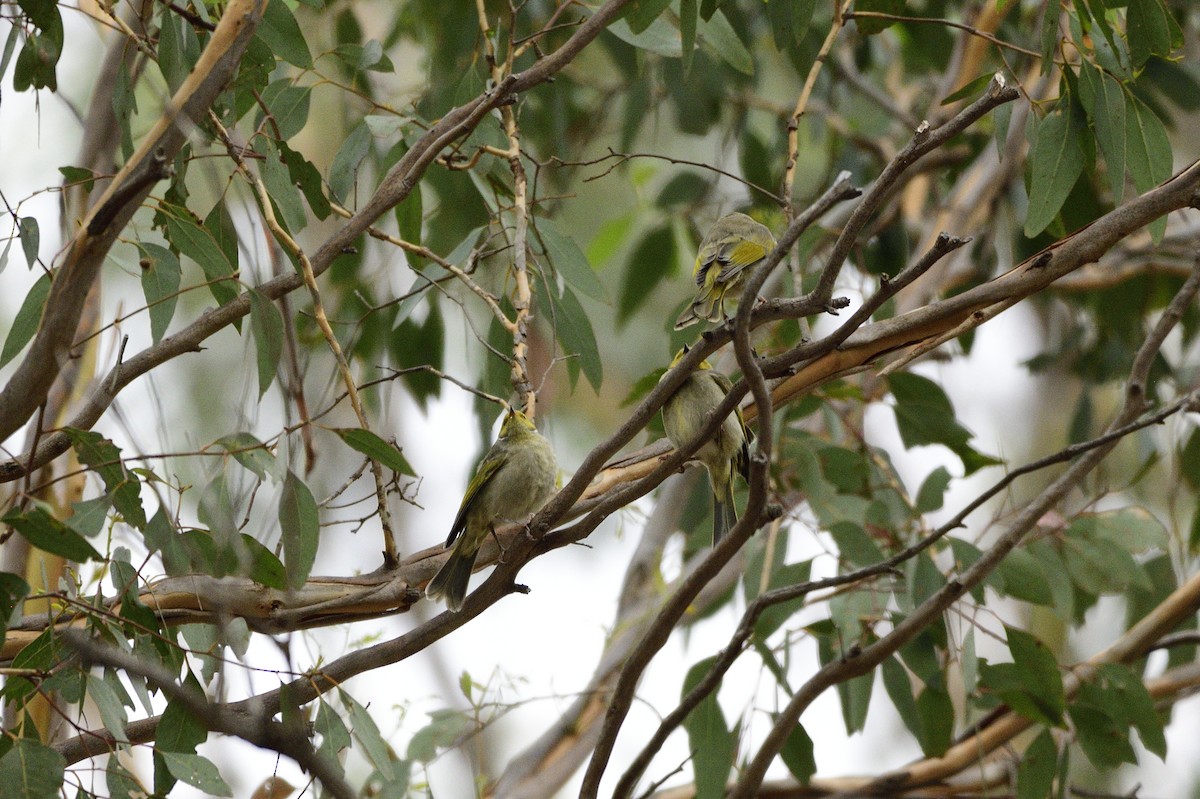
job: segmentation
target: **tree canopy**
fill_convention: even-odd
[[[1118,795],[1159,768],[1195,768],[1178,704],[1196,691],[1200,553],[1200,311],[1200,9],[1185,0],[831,0],[561,0],[368,3],[272,0],[108,4],[4,3],[1,195],[9,225],[0,247],[0,618],[1,785],[22,797],[161,795],[619,797]],[[499,518],[461,611],[425,599],[462,493],[506,406],[523,409],[556,446],[561,485],[531,520]],[[728,295],[729,321],[672,329],[693,298],[696,249],[714,221],[738,210],[767,226],[778,243]],[[688,463],[737,406],[754,434],[730,532],[712,547],[709,487]],[[676,450],[664,439],[660,408],[706,358],[733,386],[694,440]],[[523,647],[545,675],[506,674],[496,658]],[[847,762],[848,740],[871,741],[879,754]]]

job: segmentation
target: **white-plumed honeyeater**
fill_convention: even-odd
[[[705,442],[695,454],[707,470],[713,496],[713,546],[737,523],[737,514],[733,496],[733,477],[735,470],[748,479],[750,434],[746,426],[740,408],[735,408],[724,420],[711,439]],[[727,376],[712,369],[708,361],[703,361],[685,380],[663,406],[662,415],[665,431],[673,446],[681,449],[701,432],[710,415],[725,398],[733,386]],[[689,349],[685,347],[677,353],[672,362],[672,368],[680,362]]]
[[[522,412],[512,408],[506,416],[496,441],[484,456],[468,486],[446,542],[446,548],[454,546],[454,551],[426,587],[426,596],[431,599],[443,597],[450,610],[458,610],[462,605],[478,552],[487,535],[492,534],[497,523],[520,521],[540,509],[555,488],[557,469],[556,457],[550,444],[537,430],[532,420]]]
[[[675,322],[674,329],[680,330],[702,319],[715,322],[726,320],[725,299],[733,300],[738,297],[745,280],[754,266],[764,259],[776,246],[776,240],[768,228],[743,213],[731,213],[718,220],[708,232],[700,244],[693,272],[696,288],[696,297]]]

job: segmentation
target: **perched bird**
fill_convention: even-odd
[[[731,213],[718,220],[709,231],[700,244],[693,273],[697,288],[696,297],[675,322],[674,329],[680,330],[700,320],[722,321],[727,318],[724,307],[726,298],[736,299],[752,267],[765,258],[775,248],[776,240],[768,228],[743,213]]]
[[[455,545],[450,557],[428,584],[425,594],[430,599],[444,597],[450,610],[458,610],[462,605],[477,554],[486,537],[498,523],[520,521],[541,508],[554,489],[557,470],[556,457],[550,444],[537,430],[532,420],[521,411],[511,409],[503,422],[498,438],[482,459],[467,489],[446,541],[446,548]]]
[[[735,469],[748,479],[750,433],[746,427],[740,408],[736,408],[724,420],[712,438],[695,453],[707,470],[713,495],[713,546],[738,522],[733,497],[733,474]],[[662,417],[667,436],[676,449],[684,446],[700,433],[709,416],[724,399],[733,386],[728,377],[712,369],[708,361],[704,361],[685,380],[663,406]],[[686,346],[676,354],[671,366],[677,365],[688,351]]]

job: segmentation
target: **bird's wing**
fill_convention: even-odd
[[[507,452],[490,451],[480,464],[468,487],[452,525],[445,547],[451,546],[456,538],[465,528],[467,516],[476,498],[485,485],[492,479],[507,460]]]
[[[714,282],[721,283],[728,282],[745,268],[761,260],[766,254],[766,250],[759,243],[745,239],[737,239],[722,246],[715,257],[721,268]]]
[[[737,422],[743,433],[742,445],[734,457],[734,465],[739,473],[748,480],[749,476],[749,446],[753,438],[753,434],[746,425],[742,411],[740,407],[736,407],[733,412],[736,416]],[[724,394],[728,394],[732,389],[732,383],[729,377],[723,373],[710,369],[707,373]]]

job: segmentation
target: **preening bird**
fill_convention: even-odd
[[[713,546],[737,523],[737,514],[733,496],[733,475],[735,470],[748,479],[750,434],[746,426],[740,408],[735,408],[724,420],[712,438],[705,442],[695,454],[707,470],[713,496]],[[715,370],[704,360],[685,380],[663,406],[662,417],[667,437],[677,449],[687,444],[701,432],[709,416],[725,398],[733,386],[727,376]],[[685,347],[677,353],[672,362],[672,368],[680,362],[689,349]]]
[[[427,585],[426,596],[431,599],[442,597],[451,610],[458,610],[462,605],[478,552],[487,535],[491,534],[498,523],[520,521],[540,509],[554,489],[557,471],[556,457],[550,444],[537,430],[532,420],[521,411],[510,409],[503,423],[498,438],[485,455],[470,482],[452,526],[445,547],[455,546],[449,558]]]
[[[743,213],[732,213],[719,219],[707,233],[700,245],[694,267],[693,276],[697,287],[695,299],[676,321],[673,329],[680,330],[702,319],[715,322],[727,319],[724,305],[727,298],[736,299],[752,267],[765,258],[776,246],[776,240],[768,228]]]

